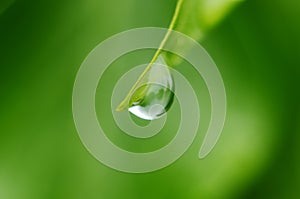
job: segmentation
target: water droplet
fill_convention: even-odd
[[[174,96],[174,84],[173,79],[171,73],[162,56],[160,55],[152,66],[143,80],[140,87],[137,88],[131,97],[129,106],[128,110],[133,114],[140,118],[147,120],[153,120],[158,118],[168,111],[171,106],[173,102]]]

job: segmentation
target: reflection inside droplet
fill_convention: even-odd
[[[140,87],[136,89],[134,93],[132,94],[128,110],[133,114],[140,118],[147,120],[153,120],[158,118],[168,111],[173,102],[174,94],[174,84],[172,76],[168,67],[165,63],[162,56],[159,56],[156,62],[152,66],[145,77],[144,82]]]

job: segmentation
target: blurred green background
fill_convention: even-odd
[[[213,152],[203,160],[197,160],[197,153],[201,145],[207,123],[207,118],[200,127],[199,134],[192,146],[180,159],[170,166],[156,172],[145,174],[129,174],[116,171],[103,165],[93,158],[83,146],[77,134],[72,117],[72,89],[77,71],[87,54],[99,43],[113,34],[136,27],[152,26],[167,27],[174,11],[176,0],[113,0],[109,1],[85,0],[74,1],[68,0],[52,1],[0,0],[0,64],[1,68],[0,89],[0,199],[81,198],[103,198],[107,199],[122,198],[147,198],[151,199],[174,198],[300,198],[300,116],[300,54],[300,1],[261,0],[251,0],[241,3],[215,28],[209,32],[201,43],[214,59],[223,76],[228,98],[228,106],[227,119],[223,133]],[[110,110],[108,106],[113,85],[123,72],[131,68],[131,64],[144,63],[150,59],[153,51],[143,51],[117,60],[99,83],[98,102],[97,106],[98,116],[112,133],[109,137],[123,147],[131,150],[142,151],[158,148],[173,136],[168,134],[174,126],[170,125],[166,126],[162,137],[144,144],[138,144],[128,140],[112,123]],[[194,71],[183,63],[176,68],[194,84],[199,85],[197,94],[204,106],[204,112],[209,112],[205,107],[208,97],[202,82],[193,75]],[[175,103],[170,115],[176,122],[178,110]]]

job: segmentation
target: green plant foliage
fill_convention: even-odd
[[[235,5],[242,0],[178,0],[173,17],[171,21],[169,26],[169,30],[175,30],[183,33],[191,37],[196,40],[200,40],[208,30],[212,28],[220,21],[226,16]],[[127,108],[130,104],[130,96],[134,94],[140,98],[144,98],[144,93],[137,93],[137,88],[142,80],[158,57],[162,50],[161,49],[165,44],[170,36],[171,32],[168,31],[165,36],[156,52],[148,65],[145,70],[137,80],[137,81],[130,90],[123,101],[119,105],[117,108],[118,111],[121,111]],[[177,56],[172,55],[174,54],[165,53],[166,62],[169,66],[173,67],[179,64],[182,59]],[[179,48],[188,50],[191,47],[181,43],[176,43],[174,48]]]
[[[241,3],[224,17],[212,27],[202,32],[198,41],[204,46],[216,63],[224,80],[228,102],[227,117],[224,129],[216,147],[204,160],[198,160],[197,154],[202,143],[210,117],[209,95],[201,78],[185,60],[181,60],[175,69],[187,78],[195,90],[200,104],[200,120],[199,131],[194,142],[188,150],[178,161],[166,168],[156,172],[136,175],[119,172],[105,166],[94,159],[84,147],[77,133],[72,116],[72,91],[76,74],[81,64],[90,51],[102,41],[115,34],[132,28],[145,27],[168,27],[177,2],[173,0],[84,0],[80,1],[66,0],[16,0],[0,14],[0,174],[0,199],[169,199],[267,199],[296,199],[300,198],[299,186],[300,182],[300,91],[300,55],[300,0],[249,0]],[[111,101],[114,86],[121,77],[134,66],[148,63],[156,51],[152,49],[129,53],[117,59],[107,70],[100,80],[95,98],[97,116],[109,139],[122,149],[135,152],[147,152],[160,149],[172,140],[180,123],[180,107],[176,96],[167,116],[166,124],[160,133],[149,139],[133,139],[117,127],[112,114]],[[190,35],[188,26],[180,31]],[[6,1],[0,0],[1,9]],[[184,12],[191,11],[197,7],[191,7]],[[175,23],[174,29],[179,28],[179,24]],[[122,94],[126,95],[128,91],[124,90]]]

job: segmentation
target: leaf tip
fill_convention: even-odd
[[[126,104],[127,104],[125,100],[123,100],[117,107],[115,110],[118,112],[122,111],[127,107]]]

